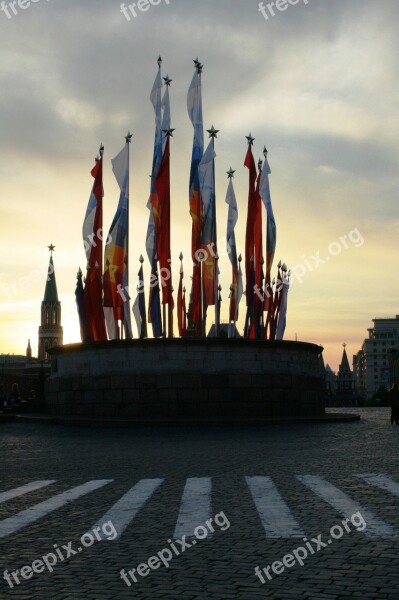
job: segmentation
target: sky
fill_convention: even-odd
[[[157,71],[157,57],[161,53],[163,74],[171,77],[172,126],[176,129],[172,142],[172,248],[177,278],[179,252],[185,255],[186,285],[189,288],[191,220],[188,210],[188,192],[193,130],[187,114],[186,99],[197,55],[204,65],[203,80],[204,125],[221,130],[216,141],[217,217],[223,304],[222,319],[226,321],[231,270],[225,249],[227,169],[234,168],[239,217],[236,232],[238,249],[243,255],[249,176],[243,165],[249,131],[255,136],[254,151],[256,161],[266,144],[269,152],[271,193],[277,226],[277,261],[281,259],[292,268],[294,275],[290,291],[286,338],[323,344],[325,361],[337,370],[345,341],[349,355],[358,352],[374,317],[399,315],[398,247],[399,233],[398,188],[399,129],[398,108],[398,0],[300,0],[284,9],[260,12],[257,0],[163,0],[141,12],[136,6],[127,21],[119,1],[109,0],[20,0],[16,15],[6,0],[0,13],[0,241],[3,257],[0,269],[0,353],[24,354],[29,338],[36,356],[38,328],[51,242],[56,246],[54,261],[66,343],[79,342],[79,328],[74,296],[77,269],[86,267],[81,230],[92,183],[90,173],[100,142],[105,146],[104,230],[109,229],[119,196],[110,161],[122,149],[127,130],[134,132],[131,149],[130,280],[135,281],[141,252],[145,257],[145,235],[154,132],[154,115],[149,96]]]

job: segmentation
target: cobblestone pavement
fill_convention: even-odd
[[[0,519],[0,598],[57,600],[122,599],[186,600],[317,599],[361,598],[398,599],[399,589],[399,510],[399,427],[389,425],[389,409],[349,409],[362,415],[360,423],[292,425],[257,428],[171,428],[116,430],[15,423],[1,425]],[[128,587],[119,574],[122,568],[128,572],[169,546],[178,522],[181,528],[204,524],[205,515],[214,516],[223,511],[232,526],[224,531],[217,526],[214,533],[171,560],[169,568],[162,566]],[[5,569],[12,572],[71,542],[76,550],[82,535],[109,513],[123,532],[116,540],[98,542],[54,566],[53,573],[43,572],[10,587],[2,576]],[[269,570],[272,579],[263,584],[254,572],[256,566],[263,568],[281,559],[311,538],[331,539],[330,529],[357,508],[369,525],[364,531],[352,530],[305,559],[303,567],[295,563],[279,575]],[[95,480],[97,489],[82,488],[81,495],[58,506],[54,497]],[[357,475],[373,474],[380,477],[364,479]],[[33,482],[43,482],[26,489],[18,489]],[[112,509],[123,496],[124,501]]]

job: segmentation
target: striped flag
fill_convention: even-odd
[[[86,341],[98,341],[107,339],[103,307],[102,275],[103,265],[103,193],[103,147],[100,147],[100,156],[91,172],[94,181],[87,208],[82,231],[83,241],[87,259],[87,273],[84,291],[84,300]]]
[[[114,174],[120,188],[120,197],[117,209],[109,231],[108,240],[105,251],[105,266],[103,282],[104,288],[104,305],[106,309],[107,325],[112,322],[112,317],[117,321],[122,321],[127,339],[132,338],[130,311],[129,285],[128,274],[128,231],[129,225],[128,221],[129,209],[129,145],[131,136],[129,133],[125,146],[112,162]],[[108,332],[111,339],[115,339],[116,331],[115,329]]]
[[[154,213],[157,251],[160,267],[162,290],[162,304],[171,304],[171,289],[172,285],[171,262],[170,225],[170,143],[171,129],[167,134],[167,139],[161,165],[155,183],[155,187],[158,198],[158,211]]]
[[[147,206],[150,212],[146,241],[146,248],[151,267],[151,281],[149,301],[148,320],[151,324],[154,338],[162,337],[162,324],[160,302],[160,293],[158,265],[156,251],[155,224],[153,211],[157,210],[158,204],[157,193],[155,187],[155,180],[158,174],[162,158],[162,87],[161,66],[162,60],[160,56],[158,60],[159,69],[151,92],[150,99],[153,105],[155,114],[155,134],[150,196]]]
[[[235,227],[238,220],[238,210],[236,197],[233,182],[234,172],[231,168],[228,173],[229,181],[226,198],[226,202],[229,208],[228,211],[227,234],[227,251],[232,267],[232,279],[230,299],[229,320],[231,322],[237,322],[238,318],[238,296],[239,274],[237,252],[235,234]]]
[[[271,272],[275,254],[277,238],[277,231],[275,219],[272,206],[270,188],[269,176],[271,172],[267,157],[267,151],[265,147],[264,152],[265,160],[260,183],[260,195],[265,206],[267,215],[267,225],[266,248],[266,286],[270,284]]]
[[[288,294],[290,285],[289,282],[289,276],[286,275],[286,268],[283,272],[283,280],[282,285],[281,296],[279,304],[279,308],[277,325],[276,332],[276,340],[283,340],[286,327],[287,314],[288,302]]]
[[[188,92],[187,103],[188,113],[194,129],[194,138],[193,143],[189,193],[190,214],[192,219],[192,257],[193,263],[192,306],[192,319],[196,326],[197,335],[201,337],[202,331],[202,307],[201,284],[201,266],[196,256],[197,251],[201,249],[202,239],[203,206],[200,191],[198,168],[203,156],[204,150],[204,133],[202,103],[202,91],[201,82],[202,66],[197,59],[195,62],[196,69]]]
[[[200,185],[200,191],[203,204],[202,248],[204,252],[203,273],[204,298],[207,306],[216,305],[217,273],[216,256],[217,252],[216,215],[215,171],[215,164],[214,135],[211,139],[198,168],[198,172]]]

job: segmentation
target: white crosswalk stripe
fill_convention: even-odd
[[[106,523],[111,521],[115,528],[117,533],[116,539],[118,539],[157,489],[163,483],[164,479],[142,479],[125,494],[111,508],[93,527],[101,527]]]
[[[10,500],[15,498],[40,489],[49,485],[56,482],[53,480],[45,480],[43,481],[35,481],[14,489],[4,492],[0,493],[0,503],[4,503]]]
[[[20,530],[30,525],[54,511],[83,496],[112,482],[114,480],[94,480],[74,488],[50,498],[32,507],[22,511],[15,515],[0,521],[0,538],[3,538]]]
[[[301,538],[305,536],[304,529],[307,525],[300,518],[301,505],[295,506],[296,516],[292,513],[289,499],[284,498],[272,478],[267,476],[251,476],[245,478],[248,488],[267,538],[274,539]],[[346,518],[349,519],[359,512],[366,523],[364,535],[370,538],[390,538],[399,535],[399,531],[362,505],[358,501],[322,477],[310,475],[297,475],[296,478],[314,494]],[[198,526],[207,526],[207,521],[212,520],[212,477],[193,477],[187,479],[182,495],[175,529],[172,537],[179,540],[183,537],[192,538]],[[93,528],[102,528],[104,524],[111,522],[117,531],[117,540],[127,530],[148,502],[162,502],[162,492],[159,498],[151,498],[164,482],[164,478],[150,478],[140,480],[117,500],[96,523]],[[90,493],[100,489],[114,480],[91,480],[79,486],[58,494],[0,521],[0,540],[24,528],[49,515],[54,511]],[[374,489],[376,494],[381,494],[381,489],[399,498],[399,483],[382,474],[355,474]],[[10,501],[55,483],[55,480],[41,480],[31,482],[16,488],[0,493],[0,504]],[[234,501],[234,498],[227,498],[228,502]],[[212,533],[209,526],[209,538]],[[95,508],[95,497],[92,504]],[[321,521],[320,528],[325,524]]]
[[[281,538],[301,538],[305,535],[300,526],[295,519],[270,477],[262,476],[256,477],[245,477],[264,529],[268,537],[276,539]]]
[[[394,537],[397,533],[394,528],[377,517],[369,510],[363,507],[346,494],[332,484],[318,476],[305,475],[296,477],[317,495],[348,519],[355,514],[360,512],[367,525],[364,532],[367,537],[372,538],[385,538]]]
[[[387,491],[396,496],[399,496],[399,484],[391,479],[383,475],[369,474],[359,474],[356,476],[364,480],[369,484],[373,486],[377,487],[385,491]]]
[[[204,525],[212,517],[211,510],[211,500],[212,482],[211,478],[188,478],[186,484],[174,533],[174,539],[179,539],[185,536],[192,537],[197,526]]]

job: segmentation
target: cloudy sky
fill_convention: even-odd
[[[0,352],[24,353],[29,337],[35,354],[49,243],[56,245],[55,262],[58,288],[62,306],[65,343],[79,341],[74,295],[76,270],[85,263],[80,231],[91,187],[90,171],[100,142],[105,144],[105,228],[109,227],[119,197],[109,162],[122,148],[127,130],[134,132],[131,169],[131,281],[136,275],[135,258],[144,252],[148,191],[152,157],[154,121],[149,95],[156,74],[158,54],[163,56],[163,74],[173,78],[171,92],[173,125],[176,129],[172,149],[172,253],[176,259],[181,251],[189,258],[191,222],[188,210],[188,182],[193,130],[186,111],[186,96],[193,72],[192,59],[198,56],[204,64],[203,93],[205,126],[221,129],[217,142],[217,200],[219,245],[224,246],[227,212],[225,201],[228,167],[236,169],[235,183],[240,215],[237,230],[239,250],[243,253],[247,196],[247,172],[243,166],[248,132],[254,134],[256,160],[265,143],[269,149],[272,197],[278,230],[277,256],[293,267],[298,276],[290,289],[287,337],[324,344],[326,360],[336,369],[345,341],[351,354],[358,350],[373,317],[399,314],[398,250],[399,234],[398,199],[398,35],[399,3],[395,0],[303,0],[264,19],[255,0],[165,0],[128,20],[121,13],[119,0],[38,0],[15,15],[6,0],[0,13],[0,237],[3,257],[0,269]],[[226,255],[221,260],[224,305],[222,315],[226,318],[231,271]]]

